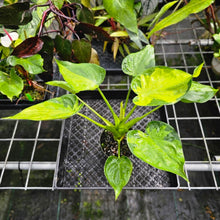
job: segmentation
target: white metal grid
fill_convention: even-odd
[[[63,132],[64,120],[59,120],[47,122],[39,121],[41,122],[10,120],[12,121],[4,120],[0,120],[0,146],[1,152],[0,157],[2,161],[0,163],[0,189],[25,189],[23,190],[32,189],[54,189],[56,185],[57,176],[56,176],[58,167],[57,162],[59,158]],[[16,112],[9,110],[5,111],[1,110],[1,117],[11,114]]]
[[[220,133],[218,130],[220,123],[220,113],[219,98],[215,97],[213,99],[204,104],[187,104],[179,103],[175,105],[165,106],[165,110],[167,121],[170,124],[175,127],[182,141],[186,161],[185,166],[185,171],[190,181],[188,184],[177,176],[177,188],[188,189],[219,189],[219,180],[220,162],[216,160],[220,152],[219,143],[220,137]],[[174,68],[182,69],[187,72],[192,73],[196,66],[197,66],[204,61],[204,67],[201,74],[198,78],[198,82],[218,88],[220,82],[219,78],[215,76],[211,69],[211,60],[213,52],[210,47],[213,43],[212,40],[200,39],[204,29],[199,27],[197,23],[193,23],[194,18],[193,16],[177,25],[175,29],[171,28],[166,30],[168,34],[173,32],[175,35],[175,40],[167,38],[158,42],[161,52],[156,55],[163,56],[164,64]],[[177,58],[178,59],[177,64],[172,60]],[[169,64],[170,60],[171,59],[172,66]],[[199,150],[199,155],[197,155]]]
[[[64,125],[65,121],[43,122],[10,121],[6,120],[0,120],[0,189],[59,189],[63,187],[57,187],[57,174],[61,148]],[[219,189],[220,162],[215,160],[220,154],[220,132],[218,128],[220,124],[220,113],[219,98],[215,97],[207,103],[203,104],[189,104],[179,103],[175,105],[170,105],[165,107],[165,112],[168,123],[175,127],[183,143],[183,148],[186,161],[185,170],[191,183],[188,183],[177,176],[177,186],[158,188],[162,189]],[[192,16],[183,22],[164,31],[164,38],[158,41],[155,46],[157,65],[165,65],[192,73],[195,67],[204,61],[204,67],[201,74],[198,78],[199,82],[216,87],[219,87],[220,79],[215,77],[211,69],[211,63],[212,51],[210,48],[213,42],[211,40],[199,39],[204,30],[195,23],[191,24],[195,17]],[[108,76],[102,87],[107,90],[112,89],[127,89],[131,80],[126,76]],[[51,149],[40,154],[42,158],[38,157],[38,151],[42,150],[45,146],[53,148],[54,154]],[[10,112],[1,110],[1,117],[10,114]],[[155,189],[155,187],[149,187],[146,189]],[[31,135],[27,135],[30,131]]]

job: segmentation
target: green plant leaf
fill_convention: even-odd
[[[112,17],[109,15],[104,15],[106,16],[102,15],[104,16],[97,16],[93,17],[95,18],[95,26],[99,26],[106,21]],[[92,9],[93,11],[93,8]]]
[[[155,16],[159,13],[157,12],[158,13],[154,13],[141,17],[138,21],[138,26],[148,26],[147,23],[151,21],[151,20],[155,18]]]
[[[37,53],[40,54],[44,61],[43,63],[43,67],[45,70],[46,71],[41,74],[39,74],[39,77],[45,81],[47,81],[52,80],[53,72],[53,66],[54,48],[54,39],[53,39],[48,36],[44,36],[40,39],[44,42],[43,45],[42,49]]]
[[[38,28],[39,28],[40,22],[41,21],[36,11],[33,11],[32,14],[33,18],[32,19],[30,23],[29,21],[29,23],[25,25],[19,26],[19,29],[17,31],[19,35],[19,38],[23,40],[23,41],[28,38],[36,36]],[[40,6],[39,8],[41,8]]]
[[[159,22],[158,21],[165,12],[174,5],[177,1],[171,1],[173,2],[169,2],[163,6],[159,12],[155,17],[154,19],[149,26],[149,28],[155,23]]]
[[[16,74],[14,69],[12,69],[10,73],[10,77],[8,74],[1,71],[0,72],[0,92],[5,95],[12,101],[12,99],[14,96],[18,97],[22,91],[24,86],[22,78],[21,78]]]
[[[53,4],[59,9],[61,9],[64,3],[64,0],[52,0]]]
[[[148,37],[149,39],[152,35],[154,33],[169,26],[177,23],[183,20],[193,13],[197,13],[203,10],[208,7],[208,6],[214,2],[214,0],[200,0],[198,4],[198,0],[191,0],[188,4],[183,7],[175,12],[169,15],[162,20],[154,26],[154,27],[150,32],[148,35]]]
[[[75,93],[74,88],[72,88],[72,86],[66,82],[64,81],[50,81],[45,84],[47,84],[53,86],[57,86],[64,89],[65,90],[66,90],[72,93]]]
[[[58,98],[51,99],[47,101],[34,105],[23,110],[14,116],[8,117],[5,119],[21,119],[38,121],[43,120],[65,119],[79,112],[83,105],[82,104],[80,105],[78,104],[78,100],[75,95],[71,94],[67,94],[62,96]]]
[[[159,67],[154,67],[146,70],[143,74],[139,75],[132,80],[131,85],[132,90],[138,95],[132,100],[136,105],[145,106],[154,106],[175,103],[181,99],[186,93],[191,86],[192,76],[189,74],[183,71],[167,67],[157,66]]]
[[[128,37],[128,32],[126,31],[116,31],[112,33],[109,35],[112,37]],[[132,33],[133,33],[133,32],[132,31]]]
[[[189,103],[193,102],[200,103],[204,103],[211,99],[215,94],[218,90],[219,89],[215,89],[210,86],[199,84],[201,83],[195,82],[193,81],[191,86],[189,90],[183,97],[181,100],[182,102]]]
[[[24,58],[19,58],[15,56],[9,56],[7,59],[7,63],[12,66],[20,65],[24,67],[23,68],[31,74],[37,74],[41,73],[45,71],[43,67],[43,61],[42,57],[38,54],[36,54],[30,57]]]
[[[105,77],[106,72],[105,69],[95,64],[85,63],[81,63],[79,64],[73,63],[66,61],[62,61],[56,60],[57,64],[58,64],[59,70],[63,77],[66,82],[71,85],[75,92],[76,93],[87,90],[94,90],[98,88],[99,86],[103,81]]]
[[[138,52],[130,54],[126,57],[124,59],[122,63],[122,69],[124,73],[132,76],[136,76],[142,73],[147,69],[155,66],[155,59],[154,50],[153,46],[149,45],[148,44],[145,48]]]
[[[109,183],[113,188],[115,192],[115,199],[117,199],[124,186],[127,184],[130,178],[132,171],[133,167],[132,163],[129,158],[128,158],[125,156],[123,156],[119,158],[115,156],[109,156],[105,163],[104,170],[105,175]]]
[[[146,0],[148,1],[144,0],[141,0],[142,10],[143,15],[148,15],[152,13],[153,13],[157,6],[159,2],[159,0]]]
[[[22,25],[26,24],[30,22],[32,18],[31,12],[29,10],[29,6],[30,6],[29,2],[22,2],[24,3],[19,3],[11,4],[6,6],[0,7],[0,24],[5,25],[16,25],[14,26]]]
[[[214,34],[213,37],[215,41],[219,44],[220,44],[220,33],[218,34]]]
[[[136,15],[134,9],[134,0],[122,0],[124,1],[118,0],[103,0],[103,4],[105,8],[108,13],[109,14],[127,29],[133,32],[137,33],[138,31]]]
[[[134,33],[134,32],[127,31],[131,40],[137,45],[139,49],[143,49],[143,47],[142,42],[146,44],[149,44],[149,42],[145,34],[140,30],[138,30],[138,33]]]
[[[0,58],[1,60],[8,57],[10,54],[10,48],[2,46],[0,46]]]
[[[171,172],[176,174],[188,181],[188,180],[184,171],[184,162],[185,162],[183,153],[182,149],[182,145],[179,137],[175,130],[169,125],[163,122],[157,121],[153,121],[148,123],[145,133],[141,131],[137,130],[133,130],[128,132],[127,137],[127,141],[130,151],[137,157],[143,161],[159,169]]]
[[[195,78],[199,76],[203,67],[204,63],[201,64],[195,68],[194,72],[193,73],[193,77]]]
[[[55,44],[56,52],[57,52],[59,57],[63,60],[67,60],[66,61],[70,60],[72,52],[71,42],[69,40],[65,39],[63,39],[60,35],[56,35],[54,42]]]
[[[88,63],[90,61],[91,55],[91,42],[88,41],[84,39],[80,39],[82,40],[76,40],[72,41],[72,47],[74,55],[79,62],[82,63]]]
[[[92,11],[88,8],[83,6],[79,8],[76,11],[76,16],[78,21],[86,23],[94,24],[94,19]]]

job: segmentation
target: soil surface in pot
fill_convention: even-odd
[[[113,136],[112,133],[106,130],[104,130],[101,135],[100,139],[101,147],[103,151],[106,156],[118,156],[118,145],[117,141],[115,141]],[[124,138],[121,143],[121,150],[120,154],[121,156],[123,155],[128,157],[132,155],[127,144],[127,142],[125,138]]]

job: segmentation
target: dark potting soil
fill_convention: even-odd
[[[100,141],[101,145],[101,147],[103,151],[106,156],[118,156],[118,145],[117,141],[115,141],[113,136],[112,133],[106,130],[104,130],[101,135]],[[132,155],[132,153],[130,151],[125,138],[121,141],[120,157],[121,156],[123,155],[128,157]]]

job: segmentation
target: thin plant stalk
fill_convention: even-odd
[[[127,94],[126,99],[124,106],[124,112],[126,112],[126,110],[128,102],[130,96],[131,90],[131,86],[130,86]]]
[[[90,106],[85,102],[77,96],[76,96],[81,103],[82,103],[88,108],[96,115],[107,125],[109,126],[113,126],[113,124],[109,121],[103,117]]]
[[[176,12],[180,6],[181,4],[184,0],[180,0],[176,6],[172,13]],[[186,2],[185,1],[185,3],[186,3]]]
[[[98,90],[99,92],[106,104],[113,116],[115,123],[116,127],[118,125],[120,121],[118,117],[114,111],[112,107],[107,99],[99,87]]]
[[[130,128],[135,124],[152,113],[162,107],[164,105],[159,105],[161,106],[158,106],[145,114],[139,117],[133,119],[129,121],[126,125],[126,126]]]
[[[83,114],[78,112],[77,115],[78,115],[84,118],[98,126],[104,129],[106,129],[106,126],[101,124],[94,120]]]
[[[121,139],[119,140],[117,140],[118,146],[118,158],[120,158],[120,153],[121,143]]]
[[[123,120],[122,123],[127,121],[131,116],[137,107],[137,105],[134,105],[130,112],[129,112]]]

